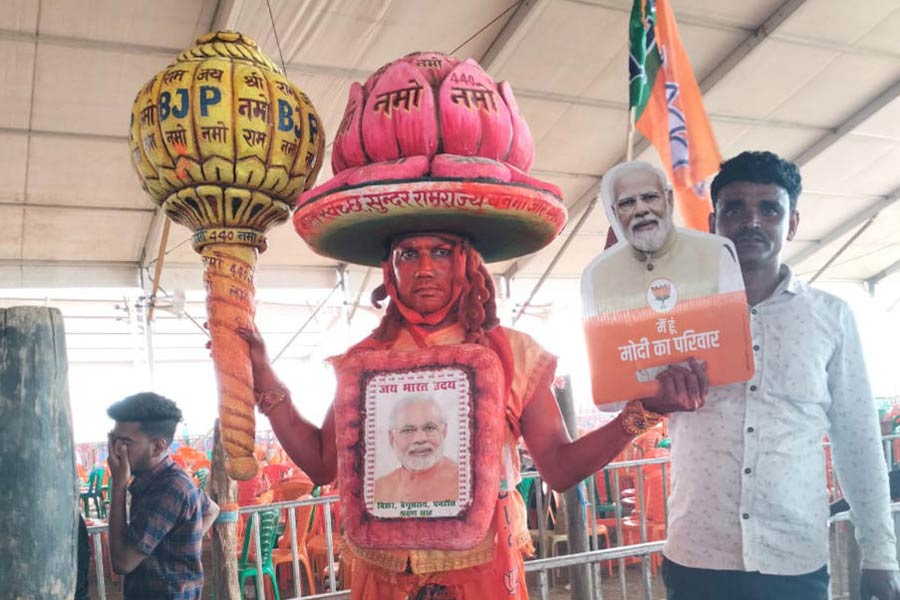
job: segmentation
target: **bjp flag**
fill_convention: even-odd
[[[629,101],[636,127],[655,147],[673,185],[677,207],[687,227],[706,231],[711,204],[704,180],[719,169],[721,157],[703,106],[701,94],[677,30],[675,19],[668,0],[635,0],[630,18]]]

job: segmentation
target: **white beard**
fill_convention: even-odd
[[[658,227],[643,231],[634,231],[634,226],[647,221],[630,224],[629,230],[626,233],[626,240],[633,246],[640,251],[650,253],[658,251],[664,243],[668,234],[670,227],[668,223],[664,221],[657,220]]]

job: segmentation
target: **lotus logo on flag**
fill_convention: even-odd
[[[662,278],[652,281],[647,291],[647,300],[649,305],[655,312],[662,313],[671,311],[674,307],[677,301],[677,292],[674,283],[670,280]]]

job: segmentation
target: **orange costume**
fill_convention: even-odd
[[[492,524],[481,542],[471,549],[463,551],[429,550],[379,550],[358,548],[345,538],[345,551],[353,556],[351,599],[356,600],[403,600],[412,594],[431,585],[443,586],[448,596],[458,600],[496,598],[527,599],[522,555],[533,552],[526,524],[524,503],[517,492],[511,491],[520,479],[517,447],[519,442],[519,417],[537,389],[549,388],[555,371],[556,359],[526,334],[499,326],[494,329],[508,340],[508,351],[500,350],[505,369],[511,368],[511,382],[505,408],[506,433],[502,447],[502,473],[506,484],[497,503]],[[420,350],[416,338],[420,334],[426,347],[462,344],[466,338],[462,329],[457,323],[436,331],[413,334],[407,329],[402,329],[390,345],[391,349],[406,352]]]
[[[381,68],[364,85],[352,84],[344,118],[333,143],[333,179],[301,195],[293,220],[298,233],[317,253],[335,260],[383,268],[384,284],[372,294],[375,301],[391,298],[381,325],[365,340],[332,361],[339,379],[334,408],[338,478],[341,491],[344,555],[352,561],[352,600],[451,599],[527,599],[522,553],[532,552],[522,499],[512,489],[520,479],[518,449],[522,412],[539,390],[549,390],[557,361],[526,334],[498,326],[493,281],[483,262],[505,260],[539,251],[558,235],[567,219],[559,188],[526,175],[534,157],[533,141],[507,82],[494,82],[475,62],[435,53],[414,53]],[[411,393],[427,392],[446,407],[455,450],[427,485],[455,490],[457,497],[448,499],[443,490],[404,489],[404,477],[394,472],[375,480],[377,454],[383,451],[385,416]],[[404,236],[446,236],[447,244],[422,261],[446,264],[452,252],[452,291],[445,303],[421,310],[401,301],[390,257]],[[421,299],[439,292],[425,290]]]

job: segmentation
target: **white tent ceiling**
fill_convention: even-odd
[[[139,185],[128,159],[127,132],[131,103],[138,88],[204,31],[234,28],[255,39],[268,55],[278,60],[279,52],[265,0],[3,0],[0,16],[0,288],[150,286],[146,275],[158,252],[162,218]],[[900,269],[900,10],[899,0],[745,0],[671,0],[723,157],[748,149],[769,149],[799,162],[804,178],[800,230],[786,257],[806,277],[818,271],[865,225],[872,221],[824,272],[822,279],[880,282]],[[524,298],[567,242],[549,277],[574,279],[601,247],[608,227],[602,210],[595,210],[569,243],[569,234],[598,189],[599,175],[625,155],[626,105],[626,32],[631,0],[269,0],[289,77],[309,95],[324,121],[329,142],[342,114],[348,88],[384,63],[417,49],[435,49],[477,59],[496,80],[509,80],[537,144],[533,175],[561,186],[571,220],[560,239],[537,255],[491,266],[496,274],[511,276],[514,293]],[[270,233],[270,248],[261,258],[257,286],[332,288],[336,264],[309,251],[287,224]],[[173,226],[161,282],[167,290],[199,288],[199,260],[187,242],[189,231]],[[656,162],[655,152],[642,143],[637,156]],[[358,287],[363,271],[351,269],[350,276]],[[332,175],[326,166],[319,177],[320,183]]]

